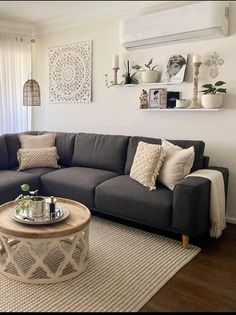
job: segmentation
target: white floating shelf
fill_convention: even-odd
[[[198,108],[194,109],[186,108],[166,108],[162,109],[156,108],[150,108],[144,109],[136,108],[136,110],[143,111],[147,111],[151,112],[158,111],[166,111],[170,112],[170,111],[174,112],[178,112],[189,111],[194,112],[198,111],[199,113],[199,111],[204,112],[208,111],[209,112],[216,111],[220,111],[224,109],[222,108],[216,108],[212,109]]]
[[[147,86],[158,86],[173,85],[177,85],[185,83],[188,83],[186,82],[158,82],[154,83],[147,83],[131,84],[119,84],[110,86],[112,87],[130,87]]]

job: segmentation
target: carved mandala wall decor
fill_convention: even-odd
[[[72,103],[87,103],[91,102],[92,96],[92,77],[91,73],[92,69],[92,41],[84,41],[64,46],[49,48],[49,101],[59,103],[63,102]]]

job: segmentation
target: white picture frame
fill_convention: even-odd
[[[186,53],[176,53],[178,54],[173,54],[167,57],[167,58],[162,71],[161,82],[169,82],[180,83],[184,81],[184,79],[188,58],[188,54]]]
[[[149,108],[166,108],[167,104],[167,93],[166,89],[162,88],[151,88],[153,89],[149,89]]]

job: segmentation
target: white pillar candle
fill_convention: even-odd
[[[119,68],[119,55],[113,55],[112,62],[112,68]]]
[[[201,56],[198,54],[197,54],[193,56],[193,63],[200,62],[201,62]]]

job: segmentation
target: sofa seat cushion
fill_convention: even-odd
[[[10,201],[14,199],[19,195],[22,193],[20,185],[24,184],[28,184],[30,186],[30,190],[34,190],[39,189],[39,176],[32,174],[17,171],[11,170],[1,170],[0,173],[0,204]]]
[[[41,176],[50,172],[55,171],[55,168],[42,167],[38,167],[38,168],[25,169],[25,170],[19,172],[21,172],[28,173],[36,175],[40,177]]]
[[[150,191],[145,187],[132,179],[127,175],[123,175],[107,180],[96,187],[95,196],[95,208],[99,211],[137,222],[161,228],[168,228],[171,224],[172,200],[173,192],[160,184],[156,190]]]
[[[118,174],[113,172],[90,168],[78,167],[69,167],[51,172],[46,174],[41,177],[41,184],[42,190],[44,195],[52,195],[72,199],[78,201],[82,203],[88,207],[94,207],[94,198],[95,190],[96,186],[104,181],[113,177],[117,176]]]

